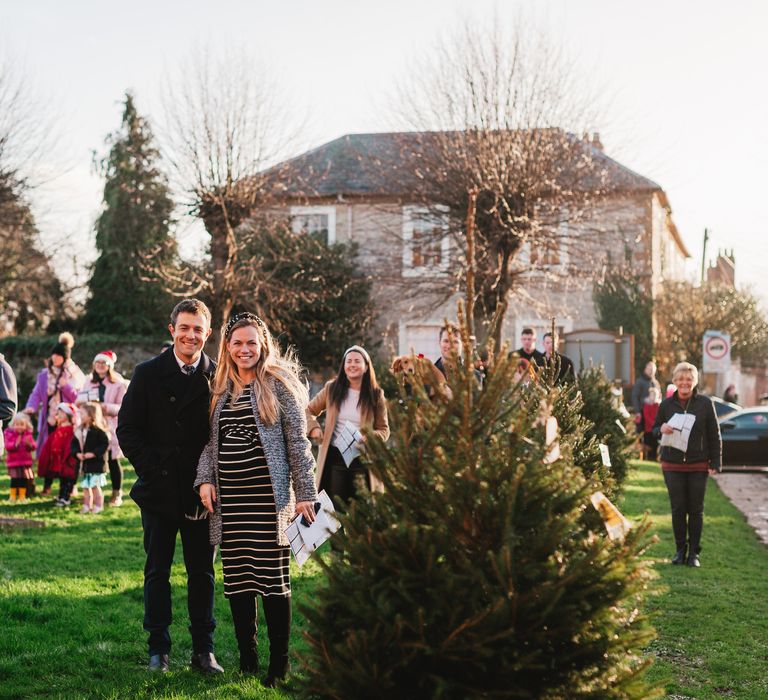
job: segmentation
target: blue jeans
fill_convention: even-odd
[[[144,629],[149,633],[148,646],[150,655],[170,653],[171,639],[169,629],[172,619],[170,576],[175,549],[177,532],[181,534],[184,562],[187,575],[187,600],[193,653],[213,652],[213,634],[216,624],[213,614],[214,598],[214,565],[215,547],[209,543],[208,520],[170,520],[150,511],[142,509],[141,514],[144,533],[144,548],[147,556],[144,573]]]

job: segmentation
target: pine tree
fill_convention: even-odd
[[[470,369],[452,379],[452,397],[432,404],[419,388],[391,412],[392,435],[386,445],[369,436],[370,469],[385,482],[386,493],[358,498],[341,518],[344,528],[323,566],[327,578],[305,609],[310,647],[303,690],[307,696],[329,698],[452,698],[499,697],[522,698],[645,698],[654,696],[642,677],[648,662],[640,653],[654,633],[637,608],[648,581],[648,572],[638,555],[649,542],[645,525],[637,526],[621,543],[611,541],[584,516],[594,485],[575,464],[568,441],[560,437],[561,458],[551,461],[553,445],[546,442],[545,419],[551,410],[550,387],[542,383],[523,388],[513,382],[514,366],[502,356],[480,390]]]
[[[173,207],[166,179],[158,167],[159,154],[153,143],[153,136],[148,120],[137,113],[132,94],[128,91],[125,96],[121,130],[108,136],[109,155],[98,164],[105,181],[102,211],[96,225],[96,247],[100,255],[93,266],[89,286],[90,295],[86,305],[85,326],[88,331],[141,334],[155,333],[167,323],[171,297],[165,292],[161,279],[147,281],[151,264],[159,259],[171,259],[175,251],[175,244],[169,231]]]

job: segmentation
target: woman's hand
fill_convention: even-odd
[[[314,501],[305,501],[301,502],[296,502],[296,514],[301,515],[305,518],[308,523],[314,522],[316,516],[314,506]]]
[[[709,468],[708,471],[710,476],[714,476],[718,473],[716,469],[712,468]]]
[[[320,427],[314,427],[310,432],[308,437],[313,440],[322,441],[323,437],[323,433]]]
[[[209,483],[202,483],[199,489],[199,493],[200,499],[203,505],[210,513],[214,513],[214,504],[216,501],[216,490],[214,485]]]
[[[22,412],[28,415],[33,415],[37,412],[36,411],[35,409],[30,407],[31,408],[25,408]]]
[[[666,423],[663,423],[660,428],[661,433],[664,434],[672,434],[675,430]]]

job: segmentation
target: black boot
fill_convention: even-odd
[[[291,597],[275,596],[262,598],[270,645],[270,660],[267,675],[263,683],[264,687],[273,688],[287,677],[290,666],[288,653],[291,619]]]
[[[229,600],[240,657],[239,664],[241,673],[256,674],[259,669],[259,662],[257,650],[257,611],[255,594],[243,593],[230,596]]]
[[[695,567],[697,568],[701,566],[699,555],[693,552],[687,557],[686,565],[691,567]]]
[[[676,554],[675,554],[670,562],[674,565],[678,565],[682,564],[686,562],[687,554],[687,547],[683,546],[682,548],[677,550]]]

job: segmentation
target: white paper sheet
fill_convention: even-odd
[[[348,420],[342,427],[341,431],[338,436],[334,439],[333,445],[338,448],[344,460],[347,467],[349,467],[353,460],[361,454],[356,445],[362,440],[362,434]]]
[[[331,499],[323,489],[318,495],[317,501],[320,505],[316,513],[315,521],[309,526],[303,524],[302,516],[297,516],[289,525],[285,532],[290,544],[292,552],[299,567],[303,565],[315,550],[319,548],[334,533],[339,529],[340,523],[334,516],[335,511]]]
[[[686,413],[674,414],[666,423],[673,428],[673,433],[669,434],[662,434],[660,444],[663,446],[668,446],[684,452],[687,450],[691,430],[696,420],[695,415]]]

